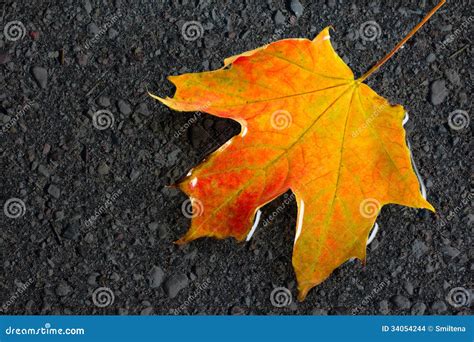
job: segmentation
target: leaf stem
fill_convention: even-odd
[[[430,18],[447,0],[441,0],[423,19],[423,20],[419,23],[395,46],[384,58],[379,61],[371,68],[356,81],[360,83],[362,82],[373,73],[376,71],[387,61],[411,38]]]

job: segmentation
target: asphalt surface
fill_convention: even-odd
[[[473,227],[472,200],[472,126],[469,122],[472,100],[472,1],[451,1],[378,72],[367,79],[370,86],[393,103],[404,104],[411,120],[405,125],[415,161],[437,214],[392,205],[384,207],[378,219],[380,230],[368,248],[367,263],[349,262],[337,269],[327,281],[311,291],[303,303],[296,302],[296,282],[291,260],[297,206],[289,193],[265,206],[261,219],[273,218],[266,226],[260,225],[250,242],[239,244],[232,240],[202,239],[181,247],[172,243],[187,231],[190,220],[181,210],[187,196],[169,186],[240,130],[237,123],[201,113],[175,113],[147,96],[147,90],[165,97],[175,92],[165,76],[220,68],[224,58],[276,40],[291,37],[313,38],[324,26],[333,25],[332,43],[357,76],[363,73],[395,45],[435,5],[430,1],[296,1],[109,1],[6,1],[0,2],[0,170],[0,310],[7,314],[312,314],[323,315],[360,314],[472,314]],[[275,301],[275,288],[287,288]]]

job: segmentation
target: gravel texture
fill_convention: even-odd
[[[175,113],[147,96],[147,90],[162,96],[174,94],[166,76],[221,68],[224,58],[285,37],[314,37],[324,26],[333,25],[332,41],[337,51],[359,76],[390,50],[434,4],[430,1],[336,1],[217,1],[207,0],[155,1],[149,0],[5,1],[0,4],[1,25],[0,38],[0,204],[0,310],[9,314],[300,314],[329,315],[352,314],[471,314],[473,220],[471,183],[472,147],[472,124],[459,122],[459,114],[467,119],[472,108],[473,63],[472,52],[472,1],[451,1],[377,73],[366,81],[381,95],[406,107],[411,118],[406,127],[418,169],[427,186],[428,198],[437,209],[437,214],[392,205],[384,207],[378,219],[381,229],[369,248],[366,266],[354,261],[342,265],[302,303],[296,301],[296,282],[291,260],[296,211],[294,200],[281,197],[263,208],[263,221],[282,205],[286,209],[258,229],[250,242],[239,244],[232,240],[201,239],[183,247],[172,243],[186,232],[190,220],[181,210],[187,196],[169,186],[240,130],[238,124],[202,113]],[[273,289],[285,287],[294,299],[277,306],[270,300]],[[369,21],[373,30],[359,30]]]

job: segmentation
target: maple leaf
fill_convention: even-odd
[[[177,243],[184,243],[202,237],[228,238],[233,237],[240,241],[245,240],[254,223],[257,210],[290,189],[294,193],[298,207],[297,226],[292,259],[298,283],[299,299],[303,300],[310,289],[325,280],[335,268],[353,257],[365,261],[367,237],[382,206],[391,203],[417,208],[435,209],[420,194],[418,179],[413,169],[402,123],[405,111],[401,105],[392,105],[362,81],[388,59],[389,55],[360,78],[355,79],[352,71],[335,52],[330,42],[329,28],[325,28],[314,40],[302,39],[284,39],[225,60],[223,68],[216,71],[170,76],[169,80],[176,85],[175,97],[164,99],[151,95],[171,108],[180,111],[201,110],[219,117],[235,119],[242,125],[241,133],[230,140],[190,173],[179,185],[195,206],[190,230]],[[392,51],[392,55],[435,12],[436,8]]]

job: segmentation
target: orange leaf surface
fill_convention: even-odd
[[[330,43],[329,29],[325,28],[314,40],[302,39],[285,39],[225,60],[225,65],[221,70],[168,77],[176,86],[175,97],[163,99],[152,95],[170,108],[181,111],[202,110],[213,115],[238,121],[242,127],[240,134],[234,137],[191,172],[178,186],[200,207],[192,219],[191,228],[178,242],[183,243],[202,237],[228,238],[233,237],[240,241],[245,240],[254,223],[257,210],[290,189],[294,193],[298,207],[297,226],[293,252],[293,264],[298,281],[299,299],[303,300],[310,289],[325,280],[333,270],[352,257],[365,260],[368,235],[382,206],[391,203],[418,208],[434,209],[420,194],[418,179],[413,169],[402,123],[405,111],[400,105],[392,105],[360,80],[355,80],[351,70],[336,53]]]

